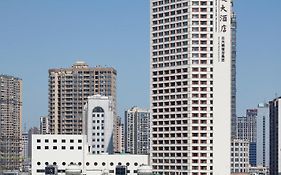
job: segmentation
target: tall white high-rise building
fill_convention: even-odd
[[[85,105],[83,114],[84,120],[83,127],[87,136],[88,142],[92,147],[92,153],[94,154],[107,153],[111,153],[111,155],[114,151],[113,146],[113,136],[114,108],[114,104],[112,98],[112,97],[103,96],[99,95],[95,95],[93,96],[89,96],[86,105]]]
[[[230,163],[231,131],[233,132],[231,125],[231,119],[235,110],[235,52],[232,38],[235,34],[234,16],[232,10],[232,4],[231,0],[151,0],[151,56],[150,62],[151,86],[150,84],[151,118],[152,123],[151,130],[151,161],[154,173],[167,174],[198,175],[230,175]]]

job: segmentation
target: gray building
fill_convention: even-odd
[[[270,129],[269,109],[269,104],[267,103],[260,103],[258,106],[257,111],[258,109],[257,122],[257,145],[256,150],[257,162],[257,166],[267,167],[268,169],[269,165],[269,157],[270,153],[269,149],[270,145],[269,141],[270,139],[270,133],[269,135]]]
[[[40,131],[37,127],[33,127],[29,129],[28,134],[28,158],[31,159],[32,157],[32,135],[37,134],[41,133],[40,132]]]
[[[236,123],[237,125],[236,127],[237,131],[237,135],[236,133],[237,139],[244,140],[249,142],[249,161],[251,166],[256,166],[256,150],[257,132],[257,114],[258,110],[256,109],[247,109],[246,112],[246,116],[244,117],[237,117]]]
[[[22,80],[16,77],[5,75],[0,75],[0,135],[0,170],[19,170],[21,166],[22,162],[22,141],[21,143],[22,137]]]
[[[136,154],[149,154],[150,152],[150,114],[149,110],[139,109],[141,108],[136,107],[132,107],[132,108],[126,111],[125,112],[125,150],[127,153]]]

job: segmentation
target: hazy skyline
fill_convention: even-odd
[[[145,108],[149,108],[149,19],[149,0],[135,1],[130,0],[112,1],[86,1],[63,0],[57,1],[53,0],[43,1],[27,0],[29,1],[0,1],[0,19],[1,23],[0,34],[0,74],[7,74],[23,78],[23,121],[27,127],[39,125],[39,117],[48,114],[48,68],[70,67],[76,60],[83,60],[93,67],[98,65],[114,67],[117,71],[117,101],[119,115],[123,117],[125,110],[135,105]],[[281,0],[268,1],[240,0],[234,0],[238,26],[237,33],[237,112],[238,116],[245,113],[246,108],[255,108],[257,104],[274,98],[276,93],[281,97],[281,82],[278,77],[281,73],[281,37],[280,33],[281,25]]]

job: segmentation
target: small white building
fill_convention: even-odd
[[[139,155],[117,154],[92,154],[92,147],[88,145],[86,135],[32,135],[32,175],[41,175],[45,174],[45,167],[52,165],[56,166],[58,170],[58,174],[64,174],[69,171],[74,171],[73,168],[74,166],[76,172],[81,172],[81,174],[101,174],[106,173],[112,175],[114,175],[117,167],[126,167],[127,175],[136,175],[138,170],[141,165],[149,165],[149,159],[148,155]]]

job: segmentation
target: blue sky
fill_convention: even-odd
[[[75,0],[47,0],[43,1],[33,0],[20,1],[10,0],[8,1],[0,1],[0,73],[14,75],[22,78],[24,82],[23,94],[23,117],[27,127],[39,125],[39,116],[47,114],[48,106],[47,89],[49,68],[70,66],[77,60],[83,60],[92,66],[98,65],[115,67],[118,72],[118,109],[120,115],[124,116],[124,110],[136,105],[145,108],[149,108],[149,0],[115,0],[101,1],[85,0],[81,1]],[[281,96],[281,33],[281,0],[275,0],[265,1],[261,0],[236,0],[235,5],[238,21],[238,39],[237,44],[238,48],[237,63],[237,111],[238,115],[242,115],[246,108],[253,108],[260,102],[271,99],[277,94]]]

